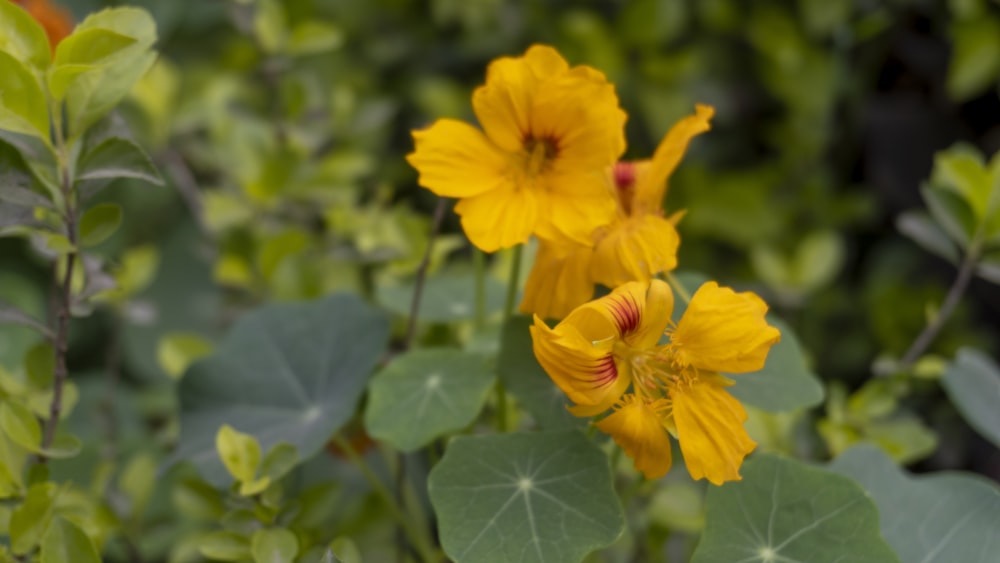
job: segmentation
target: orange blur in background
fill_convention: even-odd
[[[47,33],[52,50],[54,51],[59,42],[71,33],[75,25],[74,19],[68,10],[48,0],[14,0],[15,3],[23,7],[35,20],[40,23]]]

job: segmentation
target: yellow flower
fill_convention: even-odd
[[[622,154],[625,146],[623,128],[626,116],[619,107],[614,88],[601,72],[586,66],[571,67],[552,47],[535,45],[522,57],[497,59],[488,66],[486,83],[474,92],[472,104],[483,131],[457,120],[441,119],[425,130],[414,131],[415,150],[407,159],[419,171],[419,183],[440,196],[461,198],[455,209],[471,242],[484,251],[490,252],[525,242],[533,234],[550,239],[567,239],[587,243],[594,226],[606,223],[614,214],[614,198],[610,196],[602,173]]]
[[[540,241],[538,257],[526,284],[524,297],[519,307],[521,312],[537,314],[545,318],[563,318],[576,306],[592,298],[595,283],[615,287],[631,281],[648,281],[658,273],[676,268],[676,253],[681,241],[674,225],[681,214],[664,217],[662,202],[667,189],[667,181],[694,137],[710,129],[709,122],[715,111],[709,106],[697,105],[695,114],[678,121],[664,137],[650,160],[634,162],[619,162],[606,170],[606,177],[615,195],[616,211],[607,223],[594,225],[590,241],[586,245],[573,241]]]
[[[676,327],[669,329],[674,295],[663,281],[625,283],[610,294],[578,307],[554,328],[550,328],[536,315],[531,331],[536,357],[559,388],[576,404],[569,409],[577,416],[596,416],[613,407],[613,412],[596,424],[616,441],[634,461],[635,467],[649,478],[664,476],[671,464],[667,431],[677,436],[689,473],[696,479],[705,478],[714,484],[740,479],[739,468],[746,455],[756,446],[742,427],[747,415],[741,404],[724,389],[733,383],[718,372],[741,373],[762,368],[770,347],[780,340],[780,332],[765,321],[767,306],[754,293],[737,293],[709,281],[697,291]],[[661,344],[661,335],[669,337]]]

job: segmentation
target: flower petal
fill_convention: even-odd
[[[428,128],[411,132],[415,142],[415,151],[407,156],[407,160],[419,173],[419,183],[439,196],[448,197],[471,197],[496,189],[510,182],[505,178],[505,170],[509,162],[509,157],[491,142],[478,130],[463,122],[451,119],[440,119]]]
[[[677,264],[676,254],[680,243],[680,238],[673,224],[659,215],[643,214],[614,223],[604,231],[604,236],[597,242],[591,268],[591,275],[596,282],[609,287],[613,287],[631,281],[645,281],[651,279],[655,274],[674,269]]]
[[[525,189],[504,188],[494,190],[463,199],[455,206],[455,210],[461,217],[461,222],[467,236],[474,245],[485,252],[491,252],[527,242],[537,222],[540,204],[539,200],[545,201],[545,194],[537,191]]]
[[[719,287],[715,281],[703,284],[693,296],[685,312],[671,336],[671,344],[677,363],[710,371],[740,373],[762,369],[771,346],[780,340],[780,332],[774,327],[768,325],[765,316],[768,308],[765,302],[752,292],[735,293],[731,288]]]
[[[749,437],[743,425],[747,417],[744,407],[723,388],[727,380],[717,375],[697,379],[689,385],[678,386],[671,391],[673,410],[673,420],[676,425],[677,435],[688,471],[693,479],[705,478],[719,486],[725,481],[740,480],[739,469],[746,455],[753,451],[756,445]]]
[[[549,195],[549,205],[540,217],[535,233],[539,238],[552,241],[567,241],[585,245],[593,245],[594,234],[600,227],[611,224],[615,217],[616,205],[614,197],[608,188],[604,175],[596,170],[581,170],[570,173],[546,173],[539,179]]]
[[[663,477],[669,471],[672,461],[671,448],[668,434],[662,424],[654,407],[640,399],[628,394],[624,399],[624,404],[613,413],[596,424],[600,430],[612,436],[615,441],[634,462],[634,467],[643,473],[647,479],[657,479]]]
[[[683,118],[672,127],[661,141],[652,158],[652,165],[637,178],[634,209],[649,212],[659,212],[663,207],[663,200],[667,187],[667,180],[676,168],[684,154],[691,140],[696,136],[711,129],[709,122],[715,111],[711,106],[698,104],[694,115]]]
[[[568,315],[560,325],[573,326],[588,341],[622,340],[631,347],[639,350],[651,348],[657,344],[669,321],[673,305],[673,295],[667,284],[659,279],[649,282],[631,282],[618,287],[612,293],[581,306]]]
[[[536,314],[543,318],[561,319],[567,315],[576,307],[591,299],[594,292],[594,285],[589,276],[592,247],[573,244],[559,244],[540,241],[533,267],[527,279],[519,309],[523,313]]]
[[[586,339],[572,326],[561,324],[552,330],[536,315],[534,319],[534,325],[530,328],[535,356],[554,382],[571,400],[579,405],[593,406],[601,412],[611,407],[621,396],[630,383],[629,377],[619,372],[612,354],[614,341],[594,342]]]

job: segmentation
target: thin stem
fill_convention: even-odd
[[[513,315],[519,281],[522,250],[522,245],[514,246],[503,316],[504,326]],[[507,431],[507,403],[505,389],[502,380],[498,377],[495,384],[496,402],[496,429],[502,433]]]
[[[439,561],[437,555],[431,548],[424,537],[416,528],[396,501],[393,495],[378,477],[362,456],[355,451],[348,441],[338,434],[333,439],[335,443],[359,469],[375,493],[385,504],[391,515],[406,535],[408,539],[422,561],[429,562]]]
[[[936,315],[913,342],[900,361],[899,367],[904,370],[908,368],[923,354],[951,316],[958,304],[973,275],[978,259],[978,238],[971,245],[961,264],[957,275]]]
[[[428,238],[426,250],[417,270],[414,291],[411,303],[407,332],[403,344],[404,350],[410,347],[415,336],[419,310],[424,285],[431,258],[434,243],[442,222],[447,206],[447,199],[439,198],[432,220],[431,230]]]
[[[691,295],[688,291],[673,274],[672,272],[664,272],[662,275],[675,292],[685,303],[689,303],[691,299]]]
[[[476,248],[472,248],[475,277],[475,327],[477,331],[481,331],[485,325],[485,319],[486,315],[485,308],[485,286],[486,264],[485,253]]]

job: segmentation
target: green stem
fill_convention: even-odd
[[[427,539],[413,524],[411,520],[397,502],[394,496],[360,454],[354,450],[350,443],[338,434],[332,440],[358,468],[375,493],[384,503],[399,526],[407,537],[422,561],[430,563],[440,559],[428,543]]]
[[[519,282],[522,246],[518,245],[513,248],[512,255],[512,260],[503,315],[503,325],[506,325],[509,320],[513,316]],[[507,403],[505,389],[501,380],[498,376],[495,387],[496,399],[496,426],[498,431],[502,433],[507,431]]]
[[[475,327],[477,331],[481,331],[484,327],[486,314],[485,309],[485,284],[486,266],[485,253],[474,247],[472,248],[475,277]]]
[[[674,291],[685,303],[689,303],[691,299],[691,295],[688,291],[671,272],[664,272],[663,276]]]

